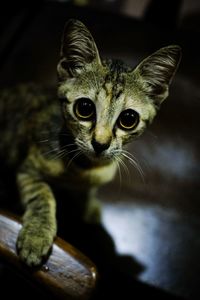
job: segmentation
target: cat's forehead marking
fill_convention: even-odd
[[[122,62],[118,60],[107,60],[106,63],[108,69],[103,85],[104,90],[105,88],[106,95],[112,97],[110,98],[115,99],[119,98],[122,93],[124,89],[125,84],[126,74],[127,71]]]

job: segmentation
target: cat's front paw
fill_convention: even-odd
[[[53,243],[54,236],[49,229],[45,229],[33,226],[30,224],[23,226],[19,234],[17,242],[17,247],[20,258],[24,263],[31,267],[35,267],[40,265],[45,257],[47,257]]]

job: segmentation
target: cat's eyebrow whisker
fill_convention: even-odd
[[[92,74],[93,76],[96,89],[98,90],[99,87],[98,86],[97,80],[94,72],[92,70]]]

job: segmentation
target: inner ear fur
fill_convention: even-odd
[[[58,65],[58,75],[62,78],[68,76],[76,76],[76,74],[82,72],[83,69],[88,68],[94,63],[101,64],[101,62],[97,47],[93,38],[90,32],[87,28],[81,21],[70,19],[66,24],[64,28],[61,44],[60,61]]]

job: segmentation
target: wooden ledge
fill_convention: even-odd
[[[53,245],[51,254],[45,264],[36,270],[29,268],[20,261],[16,251],[16,241],[18,233],[22,226],[18,220],[4,213],[0,213],[0,256],[32,281],[38,283],[52,292],[59,298],[70,299],[89,299],[96,285],[97,273],[95,265],[86,257],[71,245],[59,238],[56,239]]]

